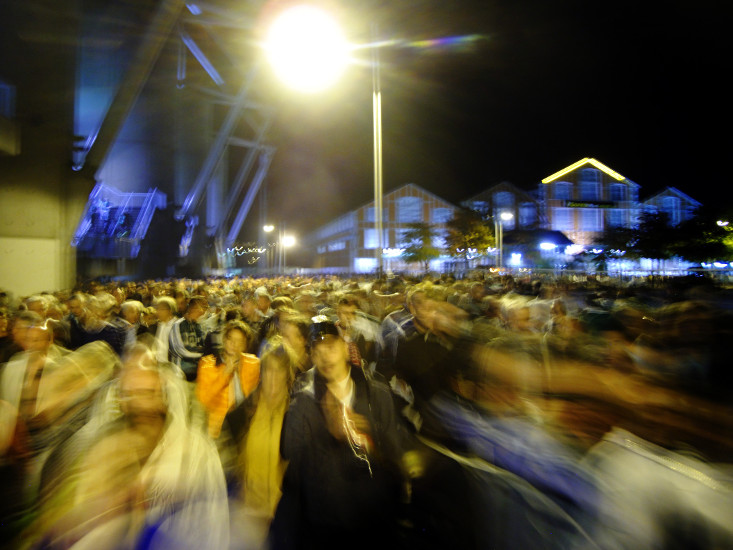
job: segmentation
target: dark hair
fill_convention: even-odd
[[[307,317],[304,316],[295,310],[279,310],[277,317],[277,328],[280,333],[284,323],[288,323],[293,325],[298,329],[306,343],[306,346],[309,340],[309,333],[310,323]]]
[[[282,295],[274,298],[271,302],[270,306],[273,310],[284,309],[289,309],[287,310],[293,309],[294,305],[292,299],[287,296],[282,296]]]
[[[227,322],[222,329],[222,339],[226,339],[230,332],[235,330],[239,330],[245,337],[246,341],[246,348],[249,348],[250,345],[254,340],[255,335],[251,328],[246,324],[241,321],[237,320],[233,320]]]
[[[338,300],[338,306],[349,306],[349,307],[353,306],[359,308],[359,303],[358,298],[352,294],[347,294],[343,296]]]
[[[192,296],[189,301],[186,310],[188,313],[193,307],[198,306],[205,310],[208,309],[208,302],[206,298],[202,296]]]

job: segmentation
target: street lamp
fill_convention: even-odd
[[[265,271],[269,270],[272,266],[273,262],[272,255],[272,246],[267,237],[265,242],[266,246],[266,254]],[[275,226],[271,224],[265,224],[262,229],[267,234],[271,233],[275,228]]]
[[[503,265],[503,222],[510,220],[514,217],[512,213],[504,211],[499,215],[499,219],[495,218],[495,235],[497,239],[498,257],[498,268],[501,269]]]
[[[280,239],[279,245],[282,263],[280,271],[284,273],[287,266],[286,258],[286,254],[287,248],[293,247],[296,241],[292,235],[282,235]]]
[[[268,33],[264,47],[275,72],[287,85],[298,90],[312,93],[324,90],[335,82],[341,75],[350,61],[353,46],[348,43],[337,23],[324,11],[313,6],[302,5],[287,9],[275,19]],[[377,46],[376,27],[373,27],[374,43],[372,50],[374,184],[375,230],[377,234],[376,262],[378,275],[383,272],[383,191],[380,63]]]
[[[351,48],[337,23],[328,13],[314,6],[300,5],[285,10],[274,20],[268,32],[265,44],[267,55],[278,77],[294,89],[311,93],[323,91],[335,83],[348,65]]]

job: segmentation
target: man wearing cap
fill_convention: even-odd
[[[391,541],[399,492],[398,464],[401,457],[400,437],[389,388],[380,382],[366,379],[361,369],[350,367],[348,346],[339,333],[337,326],[326,317],[315,317],[310,330],[309,339],[314,367],[303,375],[284,420],[281,439],[281,455],[289,464],[283,486],[283,496],[271,530],[272,548],[322,548],[348,541],[349,547],[372,548],[377,544]]]

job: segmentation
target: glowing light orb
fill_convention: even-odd
[[[311,93],[321,91],[333,84],[343,73],[349,61],[350,47],[338,25],[332,17],[324,11],[315,7],[303,5],[291,8],[283,12],[274,22],[268,32],[265,44],[265,50],[277,76],[289,86],[298,90]]]

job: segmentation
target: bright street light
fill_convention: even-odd
[[[274,225],[269,224],[263,226],[263,231],[267,233],[269,233],[273,231],[274,229]]]
[[[278,77],[291,87],[301,91],[313,93],[324,90],[333,84],[341,76],[348,64],[351,48],[335,20],[326,12],[313,6],[302,5],[290,8],[277,17],[269,30],[264,46],[270,61]]]
[[[268,32],[264,47],[275,72],[288,86],[306,92],[317,92],[326,89],[340,77],[351,60],[352,45],[348,43],[335,20],[319,8],[303,5],[287,9],[275,19]],[[378,274],[383,272],[383,194],[381,100],[381,84],[377,34],[375,25],[372,52],[373,131],[375,229],[378,241],[375,251]]]
[[[288,248],[292,247],[296,242],[295,238],[291,235],[284,235],[282,238],[281,243],[283,247]]]

